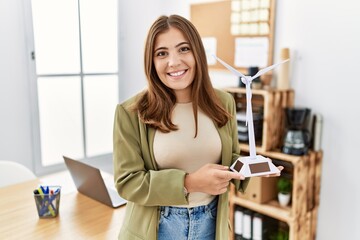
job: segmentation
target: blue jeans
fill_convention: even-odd
[[[217,207],[218,198],[216,197],[212,202],[207,205],[190,208],[168,207],[160,207],[160,215],[158,235],[158,240],[214,240],[215,238]]]

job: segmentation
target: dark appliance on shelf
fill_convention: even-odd
[[[311,136],[310,138],[310,133],[308,129],[308,124],[311,111],[309,108],[295,107],[285,108],[285,114],[287,122],[287,128],[285,134],[282,150],[284,153],[294,155],[303,155],[307,154],[309,147]]]

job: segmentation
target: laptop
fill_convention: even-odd
[[[103,178],[99,169],[79,161],[63,156],[66,165],[70,173],[78,191],[79,192],[91,198],[111,207],[116,208],[126,204],[127,201],[119,196],[114,186],[105,183]]]

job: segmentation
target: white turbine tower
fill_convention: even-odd
[[[247,104],[246,113],[246,123],[248,127],[249,147],[250,156],[246,157],[239,157],[230,168],[232,170],[240,173],[246,177],[255,176],[259,176],[271,174],[275,174],[280,172],[278,168],[273,164],[269,158],[266,158],[260,155],[256,155],[256,151],[254,131],[251,98],[252,98],[251,85],[252,80],[258,77],[280,65],[290,60],[288,59],[260,70],[253,76],[246,76],[217,57],[218,56],[213,55],[218,61],[234,74],[239,77],[240,77],[242,82],[246,85],[246,100]]]

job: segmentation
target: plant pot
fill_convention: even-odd
[[[291,194],[289,193],[278,193],[278,200],[280,205],[283,206],[288,206],[289,202],[290,202]]]

